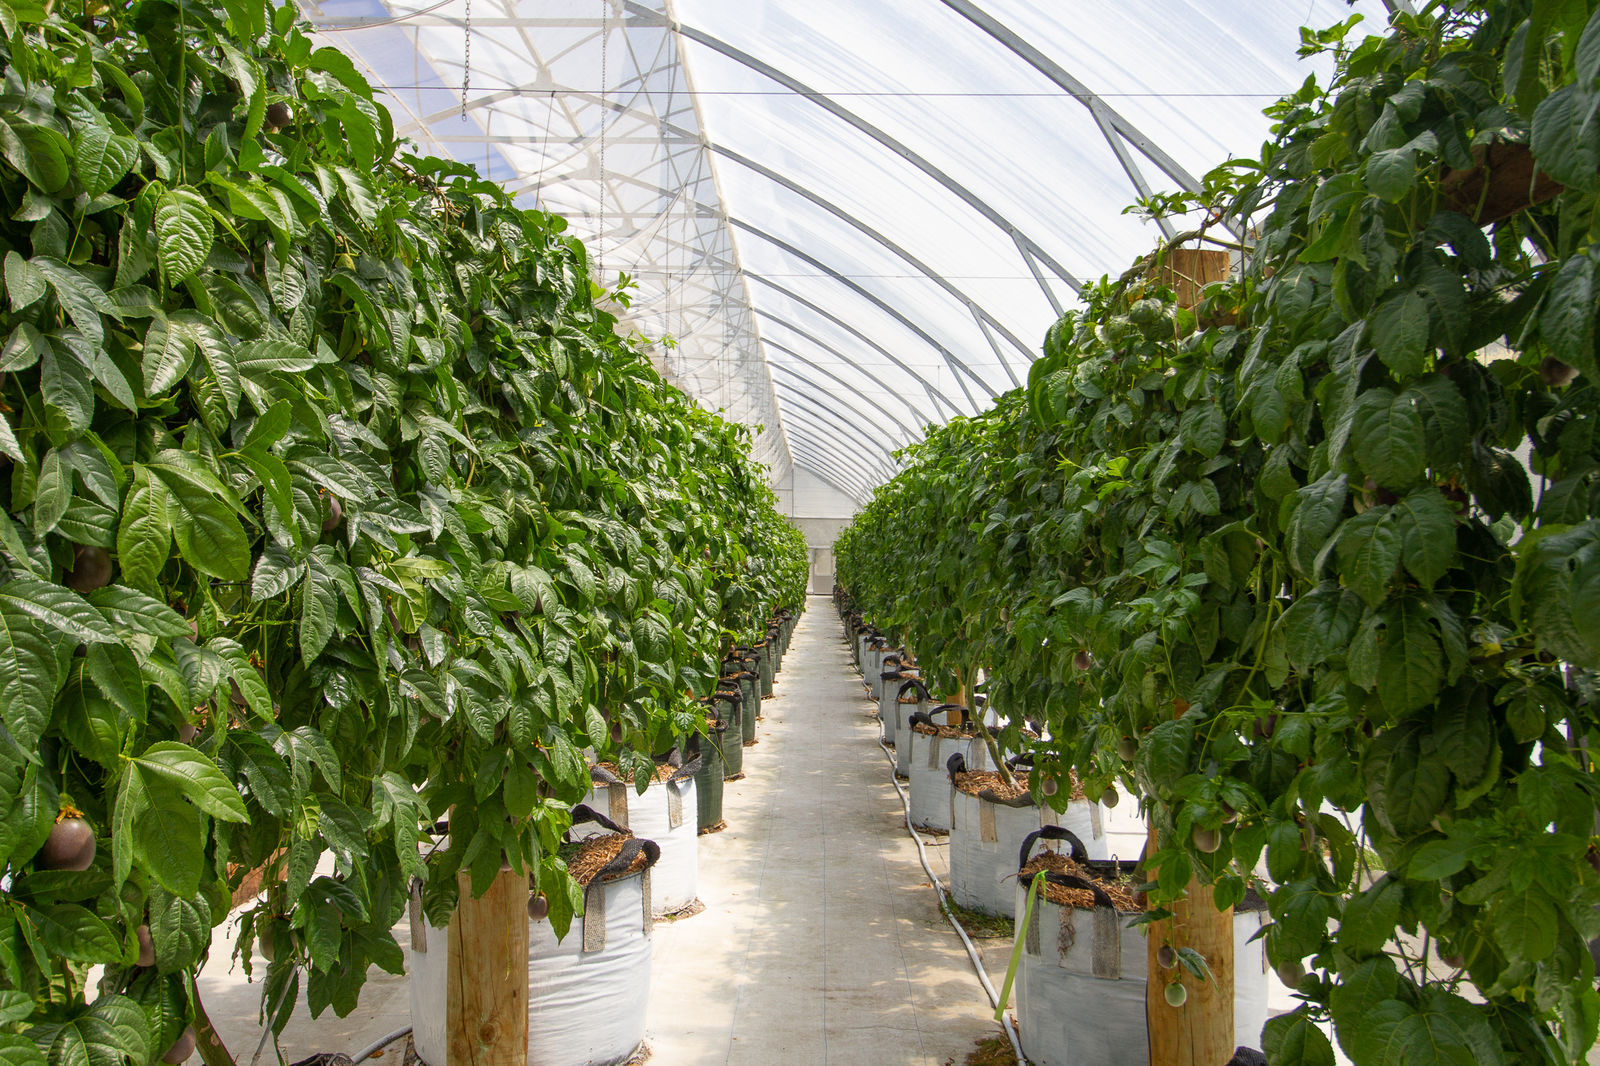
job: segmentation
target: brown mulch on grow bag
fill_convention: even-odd
[[[632,771],[623,772],[617,765],[609,762],[601,762],[596,764],[598,768],[603,769],[627,783],[632,783],[634,779]],[[680,768],[665,764],[661,764],[655,767],[653,780],[660,782],[665,781],[672,777]]]
[[[934,736],[949,739],[971,739],[976,736],[975,732],[963,732],[958,728],[946,724],[928,725],[919,721],[912,728],[917,732],[926,736]]]
[[[744,779],[746,775],[743,771],[739,773],[731,776],[725,777],[725,783],[736,782]]]
[[[580,885],[586,887],[596,874],[618,855],[631,834],[609,834],[590,838],[584,842],[575,855],[568,860],[568,871]],[[608,880],[614,880],[643,869],[648,863],[648,857],[642,849],[630,867],[611,876]]]
[[[775,698],[775,693],[773,694],[769,694],[762,696],[762,700],[770,700]]]
[[[706,827],[699,829],[697,835],[707,835],[723,831],[729,826],[726,820],[718,820],[718,821]]]
[[[759,743],[759,739],[751,739],[743,742],[743,746],[746,747],[754,746]]]
[[[1027,772],[1017,771],[1013,773],[1015,786],[1007,786],[999,773],[995,771],[982,770],[962,772],[955,775],[955,787],[966,794],[977,796],[985,792],[991,793],[995,799],[1004,802],[1030,795]]]
[[[1042,852],[1035,855],[1020,871],[1018,877],[1024,884],[1041,870],[1079,877],[1099,885],[1111,899],[1119,912],[1145,911],[1145,896],[1134,891],[1139,882],[1129,874],[1109,880],[1075,863],[1068,855],[1052,852]],[[1046,896],[1052,903],[1086,910],[1094,908],[1094,897],[1090,890],[1046,883]]]

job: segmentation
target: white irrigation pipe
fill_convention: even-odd
[[[922,838],[912,823],[908,797],[894,774],[895,755],[880,736],[878,743],[891,763],[891,780],[902,801],[907,829],[916,845],[921,863],[938,895],[941,909],[959,936],[968,954],[978,978],[991,1003],[998,1011],[1001,1007],[1000,998],[986,974],[980,955],[947,903],[948,897],[938,877],[931,868]],[[1012,1046],[1018,1063],[1026,1063],[1012,1018],[1005,1016],[1002,1026]]]
[[[352,1057],[352,1066],[356,1066],[372,1056],[376,1052],[394,1042],[411,1034],[413,1030],[413,1026],[407,1026],[386,1036],[371,1044],[357,1054]]]

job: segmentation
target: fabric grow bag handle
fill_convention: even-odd
[[[644,869],[649,870],[660,858],[660,847],[655,841],[630,837],[624,844],[616,856],[596,873],[591,883],[603,882],[606,878],[623,873],[633,864],[642,850],[647,860]]]
[[[957,774],[966,772],[967,768],[964,753],[957,751],[950,756],[946,763],[947,772],[953,786]]]
[[[922,701],[927,701],[931,699],[929,691],[921,679],[913,677],[905,681],[899,688],[897,694],[897,700],[903,698],[909,690],[914,688],[920,692]]]
[[[960,718],[963,724],[970,724],[971,720],[970,709],[964,705],[951,703],[943,703],[933,708],[932,714],[946,713],[950,711],[961,711]]]
[[[620,784],[624,783],[623,779],[602,766],[596,764],[590,767],[590,775],[593,782],[608,784]]]
[[[683,780],[691,777],[701,769],[703,758],[702,754],[696,753],[689,761],[682,764],[667,780],[666,784],[678,784]]]
[[[1069,829],[1059,826],[1045,826],[1028,834],[1022,843],[1018,863],[1019,870],[1026,866],[1033,848],[1039,839],[1054,840],[1066,840],[1069,844],[1072,861],[1086,865],[1090,860],[1086,848],[1079,837]]]
[[[928,713],[924,711],[916,711],[911,714],[908,720],[908,725],[914,727],[917,725],[926,725],[931,728],[935,728],[935,724]]]
[[[630,834],[631,831],[585,804],[580,804],[572,809],[572,822],[574,826],[592,821],[615,833]]]

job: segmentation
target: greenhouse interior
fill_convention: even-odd
[[[1581,1066],[1600,1055],[1600,71],[1599,0],[0,0],[0,1066],[569,1066],[832,1063],[848,1066]]]

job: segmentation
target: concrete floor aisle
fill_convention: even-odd
[[[960,1063],[978,1039],[1000,1033],[959,940],[942,917],[905,825],[871,712],[830,600],[813,596],[792,640],[772,699],[763,702],[757,744],[745,750],[745,779],[727,784],[724,805],[727,830],[699,838],[699,894],[707,909],[692,918],[656,925],[648,1037],[657,1066],[727,1063],[929,1064]]]

